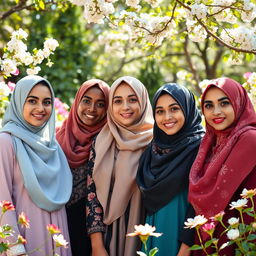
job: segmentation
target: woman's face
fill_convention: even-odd
[[[107,112],[105,98],[103,93],[98,87],[94,86],[93,86],[86,91],[81,100],[78,106],[77,113],[80,119],[85,125],[89,126],[93,126],[99,123],[106,115],[106,110]]]
[[[211,87],[206,93],[203,104],[203,113],[208,124],[216,130],[224,130],[227,128],[234,122],[235,118],[235,113],[232,105],[229,99],[225,93],[220,89],[216,87]]]
[[[46,121],[47,122],[51,115],[52,111],[52,96],[49,88],[45,85],[39,83],[33,87],[26,99],[23,109],[23,117],[26,122],[33,126],[39,127],[43,125]]]
[[[173,135],[180,131],[183,126],[185,122],[185,118],[182,110],[178,103],[168,94],[162,94],[158,99],[156,103],[155,112],[155,119],[156,123],[159,128],[160,129],[168,135]]]
[[[141,114],[139,102],[136,94],[132,88],[126,83],[122,82],[116,89],[114,93],[112,104],[113,112],[113,116],[116,122],[123,126],[128,127],[137,123],[141,116]]]

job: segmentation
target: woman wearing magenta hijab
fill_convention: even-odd
[[[45,225],[54,224],[62,231],[65,239],[69,242],[68,228],[67,224],[65,206],[70,197],[72,186],[72,177],[68,163],[64,154],[55,137],[54,93],[51,84],[45,79],[39,76],[27,76],[18,81],[3,119],[3,127],[0,131],[0,175],[1,179],[0,194],[0,201],[7,200],[15,205],[15,211],[10,211],[4,215],[1,224],[9,224],[14,228],[15,234],[9,238],[10,243],[16,241],[17,235],[22,235],[28,243],[13,245],[6,255],[24,255],[28,254],[33,256],[48,255],[52,255],[53,251],[64,256],[71,256],[71,252],[70,248],[57,247],[50,237]],[[30,221],[30,228],[26,229],[18,225],[17,221],[18,215],[24,211]]]
[[[109,106],[107,114],[108,121],[97,137],[95,145],[95,150],[92,150],[90,160],[92,176],[88,179],[87,222],[88,232],[91,238],[93,256],[129,256],[136,255],[136,252],[139,248],[138,240],[125,235],[134,231],[134,225],[140,224],[142,220],[141,215],[142,209],[140,192],[135,181],[139,158],[146,147],[152,138],[152,132],[153,122],[151,106],[146,88],[140,81],[133,77],[125,76],[116,80],[111,87],[109,98]],[[103,242],[103,234],[105,231],[105,238]]]
[[[89,157],[90,148],[95,137],[100,131],[106,122],[106,114],[108,105],[109,87],[104,81],[97,79],[92,79],[83,83],[79,89],[74,100],[67,120],[65,120],[62,126],[57,133],[57,138],[68,160],[73,176],[73,189],[71,197],[66,206],[69,230],[72,252],[73,256],[87,256],[91,255],[90,242],[86,230],[86,180],[86,167]]]
[[[150,237],[148,243],[149,248],[158,247],[158,256],[183,256],[190,255],[189,246],[192,246],[194,241],[194,232],[183,229],[184,221],[193,214],[193,210],[188,202],[188,182],[190,169],[197,154],[202,137],[204,133],[201,123],[201,117],[197,108],[193,94],[186,88],[173,83],[168,83],[159,88],[155,94],[153,100],[153,112],[155,121],[154,128],[154,136],[152,141],[140,158],[140,162],[137,175],[137,183],[142,193],[143,201],[147,211],[146,223],[156,227],[156,231],[164,234],[160,237]]]
[[[207,86],[203,94],[201,103],[206,122],[206,134],[203,139],[200,147],[198,155],[192,167],[190,174],[189,200],[194,207],[197,215],[203,215],[207,218],[214,216],[224,211],[223,222],[227,225],[227,220],[232,217],[239,217],[238,210],[230,210],[230,203],[241,198],[241,194],[244,188],[253,190],[256,186],[256,159],[253,153],[256,149],[256,115],[252,104],[244,88],[237,82],[229,78],[220,78],[209,81]],[[234,246],[228,246],[221,250],[219,255],[235,255],[235,247]],[[217,224],[215,230],[214,237],[219,237],[224,230],[221,224]],[[218,243],[219,248],[224,243],[229,241],[226,235],[222,235]],[[252,220],[247,213],[244,217],[245,224],[252,221]],[[195,255],[206,255],[201,251],[195,251]],[[203,239],[206,239],[205,234],[202,233]]]

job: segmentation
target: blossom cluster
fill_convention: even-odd
[[[3,55],[0,59],[0,75],[6,77],[13,75],[18,75],[18,65],[24,65],[28,67],[26,71],[28,75],[33,75],[37,74],[42,69],[37,65],[41,64],[44,59],[49,59],[46,65],[50,66],[53,64],[50,59],[50,55],[54,52],[59,45],[55,39],[51,38],[47,39],[44,43],[43,49],[34,49],[32,54],[29,52],[27,46],[24,42],[27,39],[28,35],[22,28],[13,32],[11,36],[11,40],[7,44]]]
[[[237,247],[236,251],[237,255],[254,255],[256,252],[256,247],[253,241],[256,239],[256,213],[254,207],[254,200],[253,198],[256,194],[256,188],[248,190],[246,188],[242,190],[241,196],[242,198],[229,204],[231,210],[236,209],[239,213],[240,217],[232,217],[227,220],[227,224],[223,222],[223,217],[226,213],[223,211],[208,219],[201,215],[195,216],[194,218],[190,218],[184,223],[186,228],[195,228],[201,245],[193,245],[190,250],[204,250],[205,255],[209,255],[206,249],[210,246],[215,249],[214,255],[218,256],[221,250],[235,243]],[[225,231],[219,236],[224,236],[224,235],[228,238],[228,242],[222,243],[224,244],[219,244],[220,237],[215,237],[214,232],[217,225],[222,225]],[[249,224],[244,222],[244,214],[250,215],[252,221]],[[202,242],[202,232],[208,234],[209,240]],[[249,207],[249,201],[251,205]]]
[[[248,72],[244,74],[244,78],[247,80],[243,85],[244,87],[247,91],[250,98],[255,109],[256,111],[256,73],[254,72],[252,73]]]
[[[140,0],[125,0],[125,6],[120,7],[120,3],[115,5],[116,0],[68,0],[77,6],[84,6],[84,17],[88,22],[103,23],[104,19],[109,21],[110,24],[115,24],[116,28],[125,25],[129,26],[133,34],[133,38],[139,38],[143,35],[146,41],[157,46],[161,44],[164,38],[170,37],[174,30],[177,35],[177,31],[178,24],[185,21],[189,37],[194,42],[203,42],[207,36],[214,36],[221,42],[230,48],[234,48],[247,51],[256,51],[256,29],[252,22],[256,16],[256,6],[254,2],[249,0],[215,0],[211,1],[205,0],[193,0],[186,3],[179,1],[174,1],[171,5],[174,9],[172,13],[166,9],[166,4],[161,4],[162,0],[146,0],[143,2]],[[142,6],[145,2],[154,8],[144,14]],[[182,12],[184,15],[180,15]]]

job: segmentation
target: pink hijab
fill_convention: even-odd
[[[85,163],[88,159],[93,137],[100,131],[106,122],[106,117],[94,126],[88,126],[83,123],[78,116],[77,112],[78,106],[82,99],[86,91],[93,86],[97,86],[103,93],[105,97],[106,104],[106,108],[108,107],[108,103],[109,87],[104,81],[97,79],[92,79],[83,83],[79,89],[77,93],[73,104],[72,105],[68,118],[64,122],[61,128],[57,132],[56,136],[58,141],[62,148],[68,160],[69,164],[71,168],[76,168],[80,166]]]
[[[256,166],[256,158],[252,153],[252,149],[256,149],[256,115],[254,109],[245,89],[237,82],[228,78],[221,78],[210,81],[202,96],[202,105],[208,89],[215,86],[222,90],[228,97],[233,107],[235,114],[235,119],[232,125],[228,128],[222,131],[216,131],[206,123],[206,133],[200,146],[199,152],[190,172],[189,200],[194,207],[197,214],[202,214],[207,217],[213,216],[220,212],[225,210],[233,195],[244,180]],[[216,142],[218,136],[218,144]]]

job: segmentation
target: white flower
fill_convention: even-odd
[[[34,75],[38,74],[38,72],[42,69],[39,67],[35,67],[33,68],[28,68],[26,71],[28,75]]]
[[[256,188],[254,189],[248,190],[245,188],[244,188],[241,194],[242,197],[245,198],[251,197],[256,195]],[[255,90],[256,88],[255,87],[251,88]],[[249,79],[248,80],[250,79],[252,75],[251,75]]]
[[[235,202],[231,202],[230,207],[231,205],[230,209],[237,209],[242,208],[246,206],[247,206],[248,200],[246,199],[240,199]]]
[[[3,70],[4,74],[8,76],[12,73],[15,73],[17,69],[16,63],[15,63],[10,59],[6,59],[2,61],[1,68]]]
[[[191,10],[192,15],[194,15],[199,19],[204,19],[207,15],[207,8],[204,4],[200,4],[194,3],[196,4],[192,5]]]
[[[134,8],[137,8],[139,4],[140,0],[126,0],[126,5]]]
[[[229,244],[229,242],[225,242],[227,243],[223,243],[220,248],[220,250],[221,250],[228,246]]]
[[[79,6],[83,6],[85,4],[85,0],[68,0],[75,5]]]
[[[232,229],[228,231],[227,234],[228,239],[233,240],[237,239],[238,238],[240,234],[238,229]]]
[[[52,38],[47,39],[44,43],[44,48],[46,48],[50,50],[51,51],[55,51],[55,50],[59,45],[58,41]]]
[[[53,239],[56,243],[57,248],[58,247],[60,247],[64,246],[62,247],[67,248],[68,242],[65,240],[63,235],[61,234],[55,234],[54,236],[53,234]]]
[[[32,64],[34,60],[32,56],[29,52],[25,52],[21,55],[20,56],[20,61],[26,65],[28,66],[28,65]]]
[[[207,218],[206,218],[202,215],[198,215],[193,218],[188,218],[186,223],[185,221],[185,228],[194,228],[198,226],[200,226],[204,224],[208,221]]]
[[[137,254],[141,256],[147,256],[144,252],[138,251],[137,250]]]
[[[239,218],[231,217],[228,221],[228,222],[231,226],[239,223]]]
[[[29,36],[28,35],[24,30],[20,28],[20,29],[13,32],[11,37],[14,38],[21,39],[25,39]]]
[[[36,53],[34,57],[34,65],[41,64],[44,59],[44,54],[43,50],[39,49]]]
[[[153,236],[158,237],[162,235],[162,233],[155,233],[153,232],[157,229],[155,227],[148,224],[144,224],[146,225],[136,225],[134,226],[135,230],[133,233],[130,233],[126,235],[129,236]]]
[[[3,98],[7,97],[11,92],[11,90],[8,86],[8,85],[3,82],[0,82],[0,100]]]

